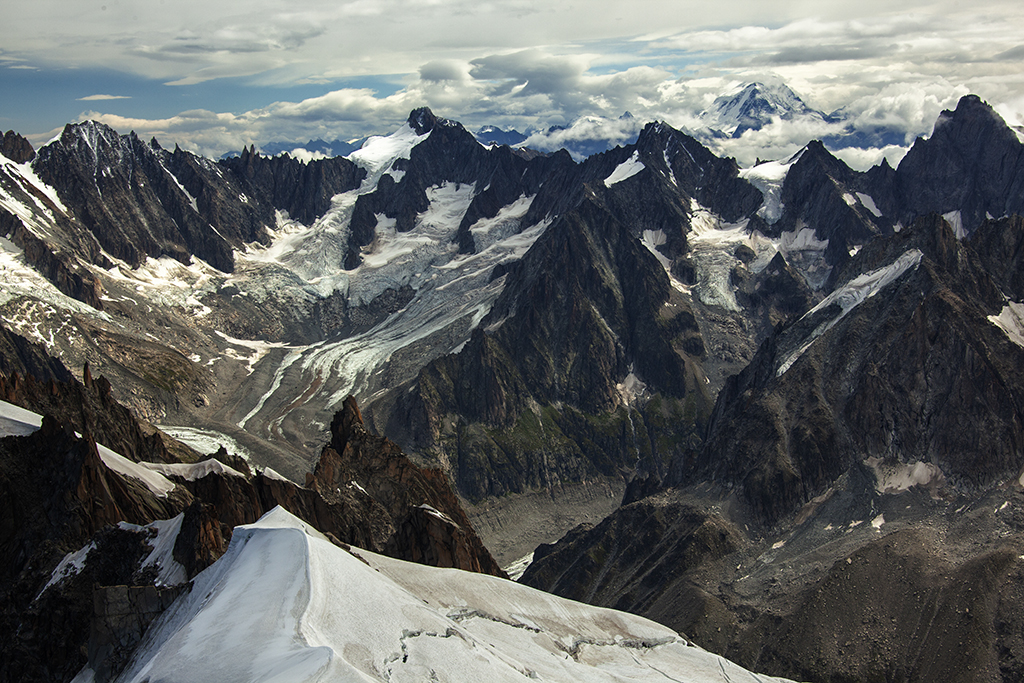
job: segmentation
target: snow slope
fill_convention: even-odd
[[[279,507],[254,524],[236,527],[227,554],[195,579],[192,591],[182,597],[157,621],[119,681],[344,681],[516,681],[527,679],[554,681],[730,681],[734,683],[779,680],[750,674],[736,665],[687,643],[671,630],[640,617],[569,601],[496,577],[411,564],[358,550],[346,552]],[[76,680],[91,680],[88,670]]]

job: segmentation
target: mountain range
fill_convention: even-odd
[[[940,116],[930,137],[917,140],[899,165],[854,171],[816,140],[789,158],[742,168],[703,143],[787,116],[820,117],[787,89],[752,86],[716,103],[702,140],[657,121],[640,126],[634,142],[576,160],[567,150],[548,154],[480,141],[462,125],[420,108],[392,135],[373,137],[347,156],[302,161],[253,149],[216,162],[85,121],[37,151],[12,132],[0,146],[1,398],[46,418],[4,440],[4,497],[13,502],[5,531],[5,622],[14,634],[4,675],[12,680],[51,665],[48,677],[68,680],[86,665],[99,680],[143,677],[146,657],[176,657],[138,641],[89,640],[91,586],[196,586],[247,562],[231,530],[259,539],[278,527],[407,560],[497,574],[540,544],[521,582],[565,597],[646,616],[751,670],[802,680],[1014,680],[1022,675],[1024,447],[1024,280],[1024,155],[1019,137],[986,103],[971,95]],[[180,515],[191,540],[171,541],[183,575],[145,573],[146,547],[106,529],[119,522],[145,527]],[[146,604],[161,639],[203,615],[193,598],[170,593]],[[125,556],[107,566],[67,558],[91,544]],[[59,595],[44,588],[70,564],[79,568]],[[75,653],[52,654],[63,623]],[[34,470],[25,463],[44,452],[68,454]],[[130,464],[108,464],[97,441]]]
[[[912,141],[902,127],[882,121],[864,121],[845,108],[826,113],[809,107],[798,94],[782,82],[754,82],[745,84],[716,97],[707,109],[700,111],[678,111],[679,116],[696,123],[683,130],[717,152],[723,139],[740,140],[746,132],[754,133],[781,123],[798,125],[807,130],[821,130],[821,140],[831,152],[849,149],[883,149],[890,146],[905,147]],[[616,118],[587,115],[560,125],[519,130],[486,124],[473,133],[482,145],[500,145],[551,152],[565,148],[577,161],[617,146],[634,143],[646,122],[627,112]],[[360,147],[366,138],[347,141],[271,141],[258,146],[260,153],[267,156],[289,154],[303,158],[346,156]],[[241,151],[225,153],[224,158],[239,156]]]

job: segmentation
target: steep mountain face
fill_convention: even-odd
[[[660,124],[646,127],[636,145],[593,157],[563,176],[565,189],[548,179],[530,207],[549,206],[558,215],[525,257],[504,272],[505,287],[472,337],[458,354],[439,359],[422,370],[411,392],[398,396],[384,431],[448,467],[461,492],[472,499],[604,476],[618,476],[632,469],[660,472],[673,455],[693,450],[700,440],[712,398],[701,365],[707,354],[688,289],[672,274],[691,254],[688,238],[699,215],[721,216],[717,220],[742,220],[760,208],[761,193],[739,178],[735,162],[717,158],[691,138]]]
[[[251,152],[236,162],[224,162],[227,168],[237,167],[241,178],[222,173],[216,164],[177,149],[170,154],[154,143],[147,145],[132,134],[123,137],[101,124],[90,122],[66,127],[58,143],[45,146],[32,166],[41,179],[56,190],[78,219],[107,253],[137,268],[146,257],[169,256],[187,265],[193,254],[224,273],[234,270],[233,249],[252,242],[266,242],[268,229],[275,226],[274,208],[293,212],[298,220],[312,221],[329,207],[330,196],[357,186],[361,178],[354,165],[342,159],[303,165],[290,159],[269,160],[261,169],[254,168]],[[301,200],[294,197],[301,186]]]
[[[28,140],[11,130],[8,130],[0,141],[0,154],[18,164],[29,162],[34,158],[35,152]]]
[[[873,457],[909,464],[924,462],[938,466],[953,485],[976,491],[1015,474],[1023,466],[1022,413],[1024,390],[1014,369],[1024,360],[1019,346],[987,318],[1001,313],[1004,299],[973,251],[958,244],[949,226],[933,216],[889,239],[872,242],[859,253],[832,294],[794,324],[772,338],[747,369],[728,384],[720,399],[708,447],[691,469],[680,474],[680,483],[711,479],[741,486],[756,515],[770,524],[820,493],[855,461]],[[773,425],[774,433],[765,432],[765,425]]]
[[[858,679],[899,675],[910,681],[949,676],[974,680],[1020,670],[1020,661],[1006,649],[1014,637],[999,615],[1018,610],[1022,576],[1013,558],[1024,538],[1018,514],[1000,514],[1019,503],[1024,454],[1024,390],[1019,377],[1024,355],[1023,339],[1010,322],[1015,310],[993,278],[971,243],[958,242],[951,227],[936,215],[894,235],[870,242],[838,272],[836,288],[811,310],[767,339],[748,368],[728,382],[718,398],[706,442],[698,457],[676,460],[662,487],[635,483],[621,508],[598,527],[574,532],[535,562],[521,580],[566,596],[636,611],[678,628],[747,665],[779,674],[825,681],[842,674]],[[962,658],[922,657],[920,647],[951,646],[942,634],[959,631],[965,607],[986,625],[960,642]],[[1020,222],[1006,220],[978,228],[979,243],[1013,245],[1019,237]],[[978,595],[974,608],[943,596],[941,586],[955,586],[957,595]],[[876,578],[897,571],[900,583],[889,592],[877,590]],[[923,610],[936,616],[928,630],[907,617]],[[887,624],[884,635],[866,624]],[[858,608],[835,611],[839,601]]]
[[[286,211],[290,218],[308,225],[328,212],[331,206],[331,200],[334,196],[356,188],[366,176],[366,171],[344,158],[336,157],[302,163],[285,155],[270,158],[256,154],[251,146],[239,156],[221,161],[220,166],[229,169],[245,181],[245,196],[269,202],[274,209]],[[176,169],[183,164],[195,168],[196,157],[175,149]],[[211,209],[221,209],[234,205],[228,202],[207,199]],[[265,224],[275,225],[272,215]],[[204,197],[200,192],[196,199]]]
[[[990,106],[974,95],[962,97],[954,111],[942,111],[931,135],[927,140],[918,139],[899,165],[896,176],[896,188],[901,208],[898,217],[904,226],[919,216],[934,210],[947,216],[959,234],[969,234],[988,218],[998,218],[1024,212],[1024,146],[1017,135]]]
[[[872,194],[879,185],[885,198],[885,182],[879,183],[873,175],[855,172],[827,151],[820,142],[815,141],[807,145],[789,169],[781,193],[782,212],[778,220],[765,231],[769,234],[780,235],[788,231],[797,234],[804,230],[813,230],[814,239],[828,244],[824,249],[825,262],[830,266],[845,262],[856,248],[883,234],[892,234],[892,221],[886,218]],[[881,207],[891,206],[891,202],[882,201]]]

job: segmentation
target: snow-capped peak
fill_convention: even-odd
[[[783,83],[769,84],[755,82],[746,85],[736,92],[718,97],[714,102],[711,112],[704,114],[710,125],[733,137],[738,137],[745,130],[751,129],[756,130],[768,124],[774,119],[786,120],[801,116],[813,116],[822,119],[824,115],[809,108],[796,93]]]
[[[195,579],[192,587],[151,627],[146,643],[118,680],[369,681],[486,680],[496,683],[530,678],[554,681],[662,681],[779,680],[755,676],[726,660],[687,643],[673,631],[641,617],[573,602],[498,577],[413,564],[359,550],[345,551],[279,507],[254,524],[235,527],[227,554]]]

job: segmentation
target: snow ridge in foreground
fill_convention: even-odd
[[[496,577],[411,564],[361,551],[346,552],[279,507],[254,524],[236,527],[227,554],[195,579],[193,589],[181,598],[153,625],[144,647],[118,680],[343,681],[521,681],[525,678],[553,681],[722,681],[776,681],[766,676],[756,677],[728,661],[687,643],[672,630],[640,617],[572,602]]]

